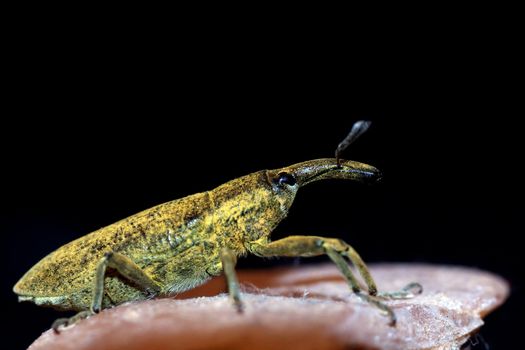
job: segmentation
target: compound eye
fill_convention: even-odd
[[[277,180],[279,185],[283,185],[285,184],[291,186],[295,185],[296,184],[296,180],[294,176],[290,174],[285,172],[282,172],[278,174],[278,180]]]

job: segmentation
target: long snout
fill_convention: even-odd
[[[369,183],[378,181],[381,177],[381,172],[376,168],[370,165],[353,161],[341,160],[338,167],[335,158],[319,159],[299,163],[280,170],[294,175],[299,186],[303,186],[309,183],[320,180],[329,179],[343,179]]]

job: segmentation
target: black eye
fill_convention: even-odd
[[[296,184],[296,180],[294,176],[288,173],[284,172],[278,174],[278,181],[279,185],[283,185],[284,184],[292,186]]]

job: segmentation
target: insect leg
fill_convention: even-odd
[[[226,279],[230,298],[234,304],[238,312],[242,312],[242,303],[240,299],[239,283],[235,271],[235,267],[237,259],[235,254],[229,249],[225,247],[221,251],[220,255],[223,269]]]
[[[51,327],[55,333],[59,334],[59,327],[61,326],[65,326],[76,323],[78,321],[84,318],[86,318],[92,315],[93,313],[89,310],[85,310],[87,311],[82,311],[69,318],[60,318],[54,321]]]
[[[376,285],[365,264],[356,251],[344,241],[338,239],[313,236],[291,236],[274,242],[269,243],[264,239],[248,243],[249,250],[256,255],[261,256],[301,256],[305,257],[316,256],[324,254],[328,255],[346,278],[352,289],[361,298],[377,307],[390,316],[391,324],[395,324],[395,316],[392,310],[386,305],[374,297],[377,293]],[[349,259],[356,267],[365,281],[367,285],[370,295],[366,295],[360,292],[359,286],[356,280],[343,257]],[[391,298],[402,297],[406,297],[408,290],[413,289],[420,284],[409,284],[405,289],[399,292],[389,293],[381,293],[379,297],[387,297]]]
[[[102,301],[104,293],[104,279],[107,268],[112,268],[119,272],[122,276],[131,281],[144,290],[153,293],[158,293],[161,289],[159,285],[138,266],[130,259],[124,255],[116,252],[108,252],[100,261],[96,272],[95,283],[91,311],[94,313],[98,313],[101,309]]]
[[[391,326],[396,324],[396,318],[395,314],[392,309],[383,303],[371,296],[366,294],[362,293],[360,288],[353,274],[348,265],[340,253],[331,248],[326,248],[326,253],[336,265],[340,271],[345,277],[350,285],[355,294],[363,300],[375,306],[384,312],[390,319]]]
[[[124,255],[116,252],[105,253],[105,255],[98,264],[95,276],[92,305],[89,310],[82,311],[78,313],[70,318],[64,318],[58,319],[53,323],[52,328],[56,333],[59,333],[58,328],[63,325],[66,326],[88,317],[96,313],[100,312],[104,293],[104,280],[107,268],[112,268],[119,272],[124,277],[131,281],[144,290],[154,293],[158,293],[161,289],[159,285],[154,281],[139,267],[130,259]]]
[[[407,299],[415,297],[417,295],[422,293],[423,289],[422,285],[416,282],[414,282],[407,285],[399,291],[387,292],[378,292],[377,295],[378,297],[386,299]]]
[[[335,243],[336,247],[340,245],[346,246],[346,251],[340,252],[349,259],[357,268],[364,279],[368,287],[370,295],[379,297],[385,299],[407,299],[415,297],[417,295],[422,293],[423,287],[418,283],[414,282],[410,283],[400,290],[391,292],[378,292],[374,281],[366,265],[357,252],[349,245],[343,241],[331,239],[328,239],[328,245]],[[331,259],[335,262],[333,258]],[[327,250],[327,254],[329,255]]]
[[[330,258],[336,265],[341,273],[345,276],[353,292],[358,293],[362,291],[353,273],[350,269],[347,263],[344,259],[339,252],[338,252],[333,249],[329,248],[326,249],[326,253]]]
[[[345,242],[338,239],[315,236],[290,236],[283,239],[270,243],[260,242],[251,242],[252,252],[257,255],[268,256],[316,256],[326,254],[333,260],[333,255],[328,254],[326,250],[332,250],[346,257],[354,264],[365,281],[367,285],[369,294],[374,295],[377,293],[377,287],[364,262],[355,250]]]

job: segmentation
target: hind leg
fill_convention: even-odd
[[[104,293],[104,279],[108,268],[114,269],[124,277],[133,282],[142,289],[151,293],[158,293],[161,289],[157,283],[129,258],[122,254],[115,252],[105,253],[105,255],[98,264],[95,276],[93,291],[93,299],[89,310],[82,311],[75,315],[69,318],[62,318],[58,319],[53,323],[52,328],[56,333],[59,333],[58,328],[61,326],[66,326],[88,317],[96,313],[100,312]]]

